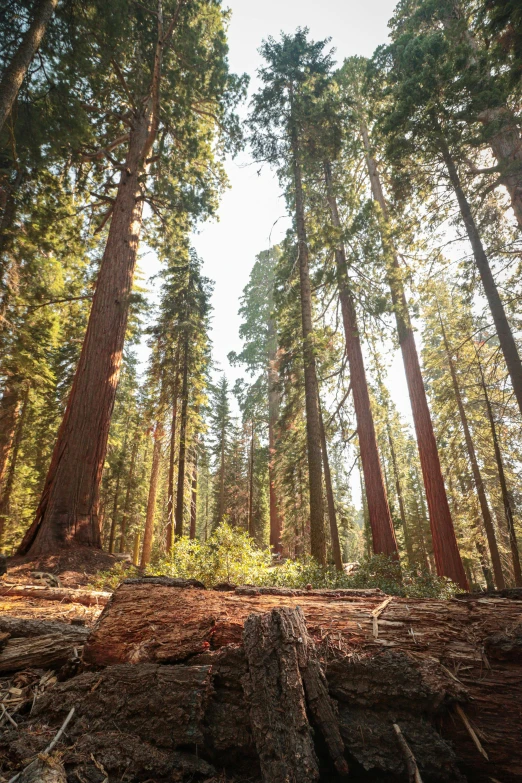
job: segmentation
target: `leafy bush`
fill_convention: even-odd
[[[379,588],[388,594],[411,597],[427,597],[450,598],[456,591],[458,587],[449,580],[424,572],[414,571],[383,555],[377,555],[362,562],[358,570],[351,574],[340,573],[331,566],[323,569],[311,556],[294,561],[290,559],[279,565],[273,565],[269,550],[260,550],[247,533],[224,523],[212,533],[208,541],[192,540],[185,537],[176,541],[171,555],[156,560],[147,570],[148,574],[197,579],[209,587],[225,582],[234,584],[304,588],[310,585],[315,588]],[[137,569],[126,564],[119,563],[109,572],[100,572],[91,585],[99,589],[115,588],[120,581],[136,574]]]

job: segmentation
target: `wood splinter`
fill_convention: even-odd
[[[371,614],[372,618],[373,626],[373,635],[374,639],[378,639],[378,620],[380,616],[385,609],[393,599],[393,596],[390,596],[383,601],[379,606],[372,610]]]
[[[422,779],[414,756],[398,724],[393,723],[393,727],[404,758],[408,775],[409,783],[422,783]]]
[[[463,721],[464,725],[477,749],[486,760],[489,761],[489,758],[478,737],[461,706],[457,703],[455,707],[457,713]]]

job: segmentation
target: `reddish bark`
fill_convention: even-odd
[[[249,492],[248,515],[248,529],[249,535],[253,538],[255,537],[254,518],[253,514],[254,500],[254,467],[255,447],[255,443],[254,420],[251,421],[251,438],[250,447],[249,470]]]
[[[197,512],[197,496],[198,474],[198,465],[197,444],[194,453],[194,460],[192,468],[191,498],[190,530],[190,539],[196,539]]]
[[[340,544],[336,510],[328,454],[328,450],[320,399],[318,400],[319,408],[321,435],[321,446],[323,458],[323,465],[327,500],[332,552],[333,559],[336,569],[341,572],[343,571],[343,565]]]
[[[176,431],[177,421],[177,410],[179,386],[179,347],[176,354],[175,365],[176,368],[172,404],[172,416],[170,436],[170,450],[169,463],[168,486],[167,520],[166,535],[166,550],[168,554],[172,549],[174,525],[174,478],[175,456]]]
[[[322,476],[322,457],[320,443],[320,428],[318,404],[318,387],[313,339],[312,297],[309,270],[309,255],[304,213],[304,200],[298,136],[294,125],[292,129],[292,156],[295,197],[295,214],[298,244],[298,257],[300,281],[300,290],[305,393],[307,448],[309,479],[311,553],[322,565],[326,565],[326,547],[324,523],[323,487]]]
[[[339,292],[354,404],[370,524],[373,542],[373,552],[398,557],[398,550],[381,467],[368,389],[355,308],[348,285],[347,265],[344,247],[340,244],[335,251]],[[340,229],[341,225],[334,193],[330,164],[325,162],[324,168],[327,198],[334,227]]]
[[[188,410],[188,396],[189,398],[188,383],[189,353],[189,336],[187,331],[185,337],[183,355],[183,376],[182,383],[179,452],[176,501],[175,518],[175,534],[176,538],[183,536],[183,522],[185,502],[185,475],[186,445]]]
[[[22,400],[21,383],[18,379],[12,378],[7,381],[0,403],[0,485],[5,479],[9,458],[14,438]]]
[[[276,485],[276,474],[274,462],[276,447],[276,430],[279,413],[279,393],[277,388],[278,374],[276,363],[276,349],[269,356],[268,379],[268,395],[269,417],[268,423],[269,455],[269,502],[270,524],[270,545],[272,552],[277,554],[282,551],[281,539],[283,523],[281,512],[281,505],[278,497]],[[275,330],[271,321],[269,327],[270,338],[275,338]]]
[[[22,408],[16,424],[16,430],[12,444],[11,458],[8,471],[5,476],[5,480],[0,486],[0,545],[1,545],[9,512],[10,502],[15,476],[19,450],[22,438],[25,421],[27,413],[30,387],[27,383],[22,395]]]
[[[459,551],[443,478],[440,461],[417,350],[397,254],[386,238],[386,226],[384,226],[383,241],[388,268],[387,273],[396,318],[398,337],[402,355],[412,411],[428,508],[434,555],[438,574],[448,577],[467,590],[467,581]],[[367,127],[363,121],[361,125],[361,133],[366,152],[366,159],[373,197],[381,209],[382,217],[386,221],[388,213],[376,162],[372,155]]]

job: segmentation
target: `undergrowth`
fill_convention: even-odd
[[[213,532],[208,541],[192,540],[184,537],[175,542],[171,555],[157,558],[147,569],[147,575],[164,575],[174,577],[198,579],[209,588],[224,582],[239,585],[271,586],[295,588],[304,588],[310,585],[314,588],[379,588],[388,594],[409,597],[449,598],[458,590],[457,586],[448,580],[423,571],[410,569],[382,555],[377,555],[362,561],[358,570],[351,574],[340,573],[332,566],[323,568],[310,556],[295,561],[289,560],[274,566],[269,550],[260,550],[247,533],[236,529],[227,524],[223,524]],[[138,569],[125,563],[118,563],[112,570],[99,572],[91,582],[91,586],[96,589],[114,589],[123,579],[139,574]]]

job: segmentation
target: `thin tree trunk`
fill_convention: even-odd
[[[189,336],[187,331],[184,342],[183,359],[183,376],[182,381],[180,429],[179,455],[178,468],[175,519],[175,536],[178,538],[183,536],[183,522],[185,503],[185,472],[186,450],[187,419],[188,415],[188,377],[189,355]]]
[[[220,462],[219,477],[218,511],[218,524],[221,524],[224,514],[225,490],[225,428],[222,426],[221,435]]]
[[[140,435],[141,435],[138,424],[138,428],[135,434],[127,483],[126,493],[124,503],[122,518],[120,525],[120,543],[119,548],[120,554],[125,551],[128,516],[130,500],[138,451],[141,438]]]
[[[512,507],[507,486],[503,462],[499,442],[495,420],[483,373],[482,365],[477,351],[475,347],[475,350],[481,378],[481,384],[485,400],[488,419],[490,426],[501,490],[506,521],[508,530],[515,582],[516,587],[522,587],[522,573]]]
[[[320,444],[320,428],[318,404],[318,385],[316,371],[313,328],[312,299],[309,269],[309,255],[304,213],[304,203],[299,146],[297,132],[294,125],[292,129],[292,148],[295,197],[295,214],[297,234],[300,283],[301,316],[302,326],[306,420],[307,446],[309,477],[310,522],[311,555],[322,565],[326,565],[326,542],[325,538],[321,449]]]
[[[277,361],[277,348],[270,352],[268,371],[268,400],[269,416],[268,420],[269,460],[268,466],[269,474],[269,498],[270,520],[270,543],[271,551],[277,554],[282,551],[281,537],[282,531],[282,525],[281,506],[276,487],[276,473],[274,464],[276,449],[276,429],[279,416],[279,393],[277,387],[278,380]],[[269,339],[275,340],[275,331],[272,321],[269,321]]]
[[[479,114],[478,118],[488,130],[490,135],[488,141],[501,169],[501,176],[500,181],[506,188],[509,194],[514,214],[520,228],[522,228],[522,139],[519,126],[513,112],[505,107],[495,107],[483,111]]]
[[[37,0],[34,7],[33,19],[10,63],[4,73],[0,83],[0,130],[2,129],[11,111],[25,76],[33,58],[40,45],[49,22],[58,4],[58,0]]]
[[[461,559],[446,491],[429,407],[412,326],[397,253],[387,237],[388,210],[381,183],[377,164],[372,155],[367,126],[363,120],[361,124],[361,133],[366,153],[367,165],[373,197],[380,207],[384,223],[382,237],[387,267],[387,279],[391,292],[398,336],[408,388],[428,508],[433,547],[438,574],[449,578],[467,590],[467,582]]]
[[[176,371],[173,391],[172,410],[172,416],[170,438],[169,470],[168,477],[168,492],[167,515],[166,538],[166,549],[167,553],[171,552],[173,543],[174,519],[174,486],[175,452],[178,395],[179,389],[179,347],[175,359]]]
[[[414,557],[412,545],[407,522],[403,495],[395,449],[388,417],[385,425],[387,425],[387,433],[395,481],[395,485],[399,506],[400,517],[403,529],[405,545],[408,561],[411,568],[414,564]]]
[[[154,528],[154,521],[161,454],[163,431],[163,426],[157,421],[154,432],[154,444],[152,464],[147,507],[143,544],[140,567],[145,568],[150,561],[152,547]]]
[[[513,388],[521,414],[522,414],[522,365],[517,346],[484,249],[481,238],[472,213],[470,205],[463,190],[458,172],[445,139],[440,131],[439,136],[440,149],[459,205],[462,218],[464,222],[475,260],[483,285]]]
[[[20,379],[16,378],[12,378],[7,380],[0,403],[0,486],[5,478],[10,454],[16,430],[17,423],[20,411],[22,395],[22,383]]]
[[[495,582],[498,589],[504,589],[505,584],[493,523],[479,466],[458,382],[455,366],[441,315],[439,309],[439,319],[453,386],[465,439],[468,456],[472,469],[475,486],[479,501],[494,573]]]
[[[255,440],[254,421],[252,418],[251,427],[251,434],[249,468],[249,495],[248,518],[248,533],[253,538],[255,537],[254,520],[253,510],[254,508],[254,468],[255,446]]]
[[[190,539],[193,540],[196,538],[197,512],[197,502],[198,480],[198,462],[197,441],[194,446],[194,459],[192,469],[191,496],[190,532]]]
[[[373,551],[371,536],[371,531],[368,508],[367,495],[364,480],[364,473],[362,469],[362,461],[359,451],[358,465],[360,480],[361,497],[363,521],[363,531],[366,554],[368,558],[371,558]]]
[[[357,428],[373,544],[374,553],[381,553],[398,558],[398,550],[381,467],[368,389],[355,309],[348,284],[348,274],[346,257],[344,248],[341,243],[335,250],[337,277],[352,390],[357,423]],[[333,186],[330,163],[325,162],[324,167],[327,197],[333,226],[338,230],[341,226]]]
[[[5,477],[5,481],[0,487],[0,546],[3,539],[6,524],[9,515],[10,501],[15,477],[18,458],[27,413],[30,388],[29,384],[26,384],[22,397],[22,408],[16,426],[16,432],[13,441],[9,468]]]
[[[318,401],[320,421],[322,456],[327,499],[328,512],[333,559],[336,568],[339,572],[343,572],[343,564],[340,544],[336,510],[328,453],[327,443],[321,404],[319,397]]]
[[[17,208],[17,203],[16,194],[22,183],[23,179],[22,169],[18,169],[14,181],[8,186],[4,188],[5,198],[3,205],[3,210],[2,217],[0,221],[0,287],[3,288],[0,306],[0,329],[3,329],[5,315],[9,299],[9,286],[6,277],[6,271],[8,267],[8,259],[15,233],[13,229]]]

